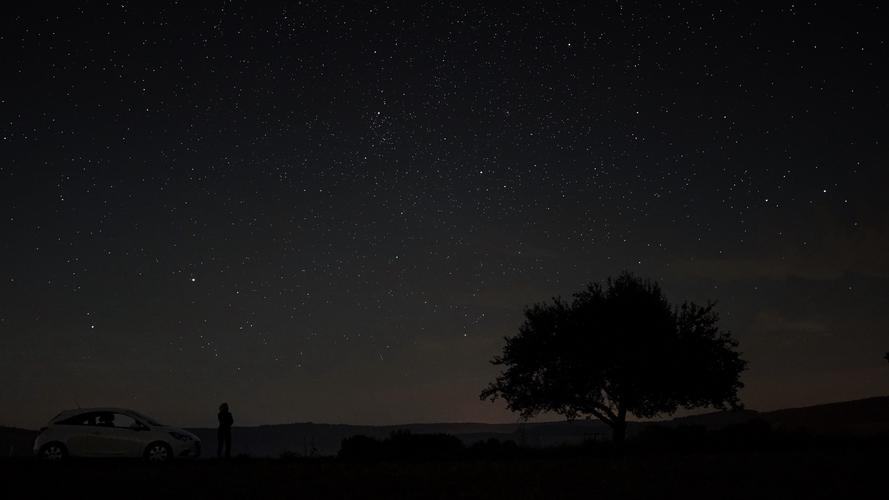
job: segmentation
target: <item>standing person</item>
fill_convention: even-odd
[[[231,442],[231,430],[233,423],[233,417],[229,410],[229,407],[228,403],[222,403],[219,408],[218,418],[219,425],[217,435],[218,448],[217,449],[217,457],[222,459],[223,453],[223,448],[224,446],[225,458],[230,458]]]

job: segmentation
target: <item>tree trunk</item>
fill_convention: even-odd
[[[616,418],[615,418],[612,426],[613,442],[618,451],[622,449],[624,445],[626,434],[627,425],[626,420],[627,412],[625,407],[619,406]]]
[[[627,424],[625,420],[618,420],[613,423],[612,428],[612,441],[616,448],[622,449],[625,441]]]

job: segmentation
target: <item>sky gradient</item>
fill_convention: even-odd
[[[214,425],[216,405],[228,400],[238,425],[305,421],[364,424],[446,421],[514,422],[502,405],[478,400],[479,392],[496,373],[488,361],[522,322],[522,308],[627,270],[658,280],[672,301],[717,299],[724,327],[734,333],[749,364],[742,398],[748,407],[762,410],[889,394],[889,256],[889,166],[886,9],[877,3],[748,6],[725,3],[542,2],[502,9],[469,3],[361,3],[343,7],[313,3],[180,3],[139,8],[125,2],[15,8],[2,18],[0,102],[0,374],[0,424],[37,428],[63,408],[98,405],[127,406],[179,425]]]

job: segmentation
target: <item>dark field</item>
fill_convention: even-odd
[[[155,466],[137,461],[75,461],[49,465],[32,460],[6,460],[0,463],[0,495],[4,498],[284,498],[326,499],[367,498],[391,499],[412,498],[505,498],[670,498],[747,499],[770,498],[886,498],[889,463],[886,453],[878,451],[831,450],[798,452],[651,454],[619,457],[539,458],[414,463],[398,462],[348,462],[331,459],[293,460],[261,460],[237,459],[227,462],[204,460]]]

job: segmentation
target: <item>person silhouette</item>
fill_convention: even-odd
[[[217,457],[222,458],[224,448],[225,458],[230,458],[231,444],[231,430],[233,423],[233,417],[229,410],[229,406],[228,403],[222,403],[219,408],[218,416],[219,425],[217,435],[217,441],[218,445],[217,450]]]

